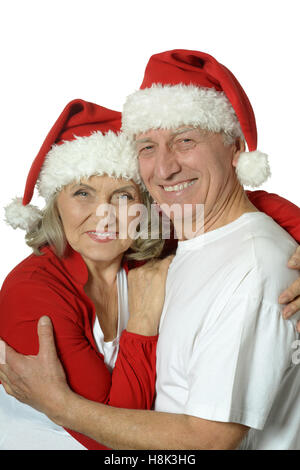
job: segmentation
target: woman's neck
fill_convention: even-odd
[[[103,333],[105,342],[111,341],[117,336],[118,322],[118,302],[117,275],[121,266],[122,256],[112,261],[106,262],[96,262],[83,258],[88,268],[89,276],[88,281],[84,287],[85,292],[94,304],[96,314],[100,324],[101,329]]]
[[[96,261],[83,257],[84,260],[87,266],[89,275],[87,284],[90,285],[98,284],[100,283],[109,286],[113,285],[116,279],[118,273],[121,267],[122,255],[113,260],[105,261]]]

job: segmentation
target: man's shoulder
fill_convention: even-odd
[[[245,214],[245,218],[247,221],[249,227],[256,236],[260,238],[276,239],[277,241],[281,243],[294,245],[296,248],[297,243],[286,230],[285,230],[269,216],[264,213],[260,212],[255,212],[251,213]]]
[[[278,298],[281,293],[285,289],[298,278],[299,274],[297,271],[289,269],[287,265],[289,259],[296,249],[297,244],[291,236],[268,216],[261,213],[254,213],[246,217],[239,233],[240,238],[236,237],[234,246],[231,253],[233,266],[233,272],[240,273],[244,271],[244,276],[241,278],[236,290],[237,295],[246,295],[258,299],[279,309]]]
[[[298,246],[295,240],[270,217],[259,212],[257,217],[253,216],[248,217],[248,224],[246,224],[244,229],[245,235],[245,242],[249,244],[248,248],[250,250],[256,264],[264,269],[271,274],[276,275],[276,269],[278,268],[280,272],[287,274],[291,274],[291,277],[296,276],[287,267],[288,260]]]

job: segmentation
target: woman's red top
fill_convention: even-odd
[[[123,331],[120,340],[118,357],[112,375],[106,367],[103,356],[98,350],[93,335],[93,327],[96,315],[94,305],[85,293],[84,286],[88,279],[87,267],[80,254],[68,247],[67,256],[61,259],[57,257],[49,247],[44,247],[41,256],[32,255],[28,257],[12,270],[5,280],[0,293],[0,336],[18,352],[28,355],[36,355],[38,351],[37,320],[43,315],[48,315],[52,320],[58,354],[63,364],[70,387],[77,393],[90,400],[118,407],[136,409],[151,409],[155,391],[155,369],[157,336],[148,337]],[[105,449],[105,447],[85,436],[67,429],[69,433],[88,449]]]

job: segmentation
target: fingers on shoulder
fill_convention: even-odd
[[[299,245],[296,250],[291,257],[288,263],[289,268],[300,269],[300,245]]]
[[[296,299],[296,300],[300,301],[300,277],[293,282],[293,283],[287,290],[288,295],[291,301]],[[296,298],[299,297],[299,299]]]

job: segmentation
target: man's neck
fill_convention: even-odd
[[[192,229],[189,236],[179,237],[179,240],[183,241],[187,239],[192,238],[207,232],[217,229],[230,223],[237,219],[245,213],[254,212],[258,211],[256,207],[250,202],[242,186],[238,183],[231,188],[231,190],[226,194],[223,193],[219,199],[214,203],[211,209],[207,210],[208,204],[204,205],[204,211],[203,218],[201,223],[193,220],[192,225]],[[178,226],[181,231],[178,230],[177,233],[185,233],[180,223]],[[176,231],[176,223],[174,223],[175,229]]]
[[[242,186],[237,184],[229,194],[217,201],[212,210],[207,213],[204,212],[204,232],[211,231],[226,225],[232,222],[237,219],[241,216],[246,213],[253,212],[258,212],[257,208],[250,202]]]

